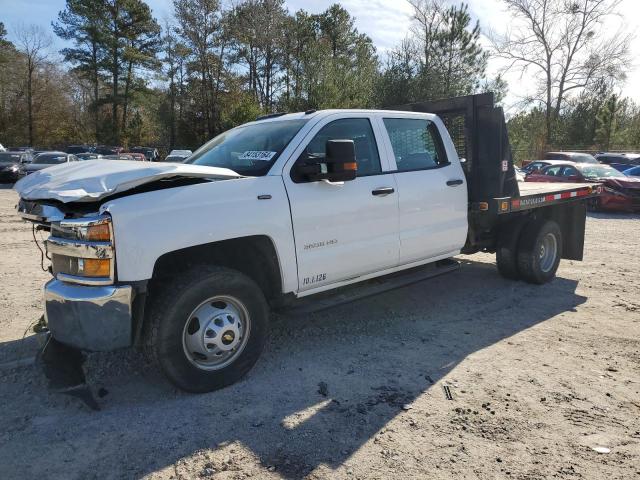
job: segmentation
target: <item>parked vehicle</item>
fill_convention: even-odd
[[[524,170],[516,166],[514,166],[514,169],[517,181],[519,182],[523,182],[525,180],[526,174]]]
[[[636,165],[640,165],[640,156],[636,155],[625,154],[617,153],[602,153],[600,154],[596,154],[596,158],[600,163],[608,165],[622,172],[632,166]]]
[[[0,151],[0,183],[13,183],[19,180],[24,174],[23,165],[26,154],[19,152],[12,152]]]
[[[135,147],[130,149],[131,152],[144,154],[148,161],[158,161],[159,157],[159,153],[157,149],[152,147]]]
[[[74,154],[87,153],[92,153],[94,148],[93,146],[87,145],[71,145],[66,148],[66,153]]]
[[[566,163],[566,161],[560,160],[530,160],[526,165],[522,167],[523,172],[527,175],[536,172],[540,170],[546,166],[561,163]]]
[[[32,161],[24,166],[25,175],[29,175],[37,171],[56,165],[78,161],[77,156],[64,152],[44,152],[35,156]]]
[[[180,155],[169,155],[161,162],[164,162],[182,163],[189,157],[185,157]]]
[[[83,161],[86,160],[96,160],[101,159],[104,157],[102,155],[95,153],[79,153],[75,155],[78,159]]]
[[[104,155],[102,158],[105,160],[125,160],[132,161],[135,159],[129,154],[115,154],[111,155]]]
[[[169,154],[169,156],[182,156],[186,158],[187,157],[191,156],[193,152],[190,150],[173,149]]]
[[[5,152],[6,150],[6,149],[1,143],[0,145],[0,152]]]
[[[122,155],[126,155],[130,156],[133,160],[143,161],[147,161],[147,159],[144,154],[140,153],[132,152],[122,152]]]
[[[640,166],[634,166],[636,167],[632,167],[625,170],[622,172],[627,176],[636,177],[640,177]]]
[[[569,182],[600,183],[603,187],[602,195],[591,200],[591,206],[596,209],[623,211],[635,211],[640,210],[640,180],[630,177],[607,165],[595,165],[580,163],[567,163],[548,166],[536,173],[531,174],[526,178],[526,182]]]
[[[582,260],[586,210],[584,201],[597,195],[599,186],[517,183],[502,110],[494,107],[492,93],[427,103],[417,103],[390,110],[328,110],[272,116],[231,129],[208,142],[182,164],[148,164],[144,162],[99,162],[68,167],[60,166],[17,182],[20,215],[51,231],[46,243],[54,277],[45,286],[45,316],[54,341],[85,350],[108,350],[141,344],[173,383],[184,390],[202,392],[224,387],[240,379],[257,361],[267,338],[270,309],[319,309],[452,271],[459,265],[449,258],[460,253],[496,252],[498,269],[504,277],[539,284],[553,280],[561,258]],[[437,112],[448,122],[466,125],[452,140]]]
[[[103,155],[116,155],[122,152],[124,149],[123,147],[109,146],[102,145],[98,145],[93,149],[93,153],[97,153]]]
[[[587,153],[577,152],[547,152],[544,158],[547,160],[562,160],[574,162],[579,163],[584,163],[599,164],[598,160],[592,155]]]

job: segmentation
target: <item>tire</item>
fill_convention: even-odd
[[[599,197],[594,197],[596,198],[590,198],[587,203],[588,210],[594,212],[599,212],[602,210],[601,201]]]
[[[522,279],[529,283],[538,284],[545,284],[554,278],[562,255],[562,236],[560,228],[556,222],[544,219],[535,219],[526,225],[519,239],[517,256],[518,270]]]
[[[196,393],[210,392],[235,383],[253,367],[262,352],[268,333],[269,313],[267,303],[261,290],[252,279],[237,271],[220,267],[198,267],[170,280],[152,292],[147,312],[146,351],[152,362],[158,366],[171,383],[183,390]]]
[[[522,221],[509,222],[510,223],[501,229],[498,237],[496,249],[496,260],[497,268],[501,276],[507,279],[514,280],[520,279],[520,274],[518,270],[517,259],[517,249],[518,243],[524,224]]]

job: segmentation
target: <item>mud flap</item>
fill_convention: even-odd
[[[84,354],[78,349],[62,344],[49,335],[49,336],[38,356],[38,362],[41,366],[48,381],[49,392],[65,394],[77,398],[83,402],[91,409],[96,411],[101,410],[90,388],[86,383],[85,376],[82,367],[85,360]]]

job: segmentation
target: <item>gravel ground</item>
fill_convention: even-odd
[[[557,280],[543,287],[503,280],[496,272],[492,255],[461,256],[462,268],[455,273],[313,315],[274,317],[270,341],[260,362],[242,382],[221,391],[197,396],[179,392],[145,366],[133,351],[91,355],[86,364],[87,377],[102,409],[93,412],[77,399],[48,392],[43,374],[29,360],[39,340],[25,329],[42,314],[41,287],[48,275],[40,270],[40,256],[31,239],[31,229],[14,215],[15,192],[5,189],[0,192],[0,478],[28,478],[147,478],[158,479],[213,478],[405,479],[410,478],[461,479],[627,479],[640,478],[640,264],[637,260],[640,216],[599,214],[588,217],[585,262],[562,261]],[[610,453],[596,453],[595,447],[606,447]],[[446,399],[445,386],[453,399]]]

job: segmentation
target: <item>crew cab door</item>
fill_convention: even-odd
[[[378,140],[380,134],[370,115],[345,113],[330,116],[320,121],[308,134],[297,149],[283,171],[283,177],[290,204],[298,266],[299,292],[349,280],[397,265],[399,252],[398,223],[398,194],[393,173],[389,173],[389,165]],[[350,138],[354,143],[357,167],[357,177],[350,181],[331,183],[326,181],[304,182],[290,173],[297,161],[302,161],[310,154],[321,157],[325,154],[326,141]]]
[[[459,252],[466,240],[468,224],[467,215],[467,190],[465,176],[452,143],[447,134],[445,143],[439,129],[445,127],[434,115],[429,117],[394,113],[380,119],[381,127],[386,133],[386,146],[391,162],[395,162],[395,176],[399,194],[399,211],[400,265],[451,256]]]

